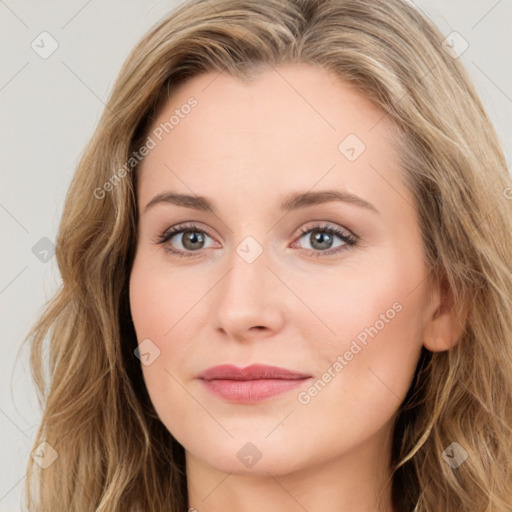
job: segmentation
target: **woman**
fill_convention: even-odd
[[[120,73],[96,131],[78,167],[66,201],[56,248],[63,285],[30,334],[33,371],[45,406],[27,481],[29,510],[125,511],[196,510],[510,511],[512,504],[512,275],[511,182],[497,137],[465,72],[438,30],[409,4],[403,1],[197,0],[186,3],[154,27],[133,50]],[[45,380],[43,340],[49,335],[49,377]],[[29,482],[36,478],[39,499],[30,496]]]

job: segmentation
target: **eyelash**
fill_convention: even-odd
[[[316,231],[324,232],[338,237],[345,243],[342,246],[324,251],[320,251],[312,249],[303,249],[300,251],[316,257],[327,256],[340,253],[347,249],[347,246],[356,246],[358,242],[358,238],[351,234],[348,235],[336,227],[324,224],[319,224],[301,229],[301,234],[298,239],[311,232]],[[168,229],[156,238],[155,244],[164,244],[178,234],[185,233],[190,231],[205,234],[212,238],[214,237],[205,229],[200,229],[196,224],[181,224]],[[183,257],[194,257],[197,251],[188,251],[176,250],[169,246],[164,246],[165,251],[173,255]]]

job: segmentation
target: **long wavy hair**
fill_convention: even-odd
[[[447,351],[431,352],[423,348],[409,391],[397,414],[392,453],[392,495],[396,512],[509,512],[512,508],[512,185],[502,149],[490,121],[462,64],[442,46],[443,34],[412,5],[404,0],[194,0],[185,2],[155,25],[132,50],[119,74],[98,125],[81,158],[67,194],[56,243],[56,257],[63,282],[23,342],[30,344],[30,362],[43,415],[33,449],[46,441],[59,456],[49,467],[42,468],[31,458],[27,467],[26,500],[30,511],[124,512],[128,511],[183,512],[188,508],[184,450],[160,422],[145,388],[140,363],[133,353],[138,344],[130,314],[128,286],[137,234],[136,167],[125,166],[147,137],[149,129],[177,85],[193,76],[207,71],[224,72],[250,82],[263,70],[285,63],[311,64],[332,71],[379,107],[403,135],[400,148],[404,178],[414,197],[422,233],[425,260],[433,285],[449,287],[464,327],[457,343]],[[469,456],[457,469],[446,463],[441,453],[455,441]]]

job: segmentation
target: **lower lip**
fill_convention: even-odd
[[[240,380],[201,380],[204,384],[211,392],[232,403],[244,403],[248,404],[260,402],[266,399],[286,392],[301,386],[306,381],[310,378],[302,378],[300,379],[263,379],[242,381]]]

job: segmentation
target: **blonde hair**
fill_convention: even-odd
[[[137,344],[130,313],[127,291],[137,232],[136,168],[119,172],[147,135],[150,126],[178,83],[205,71],[225,72],[245,80],[253,80],[261,70],[283,63],[314,64],[333,72],[380,107],[403,133],[402,156],[404,178],[415,199],[423,238],[425,259],[432,284],[450,288],[465,328],[456,345],[447,351],[433,353],[423,349],[408,395],[400,408],[394,434],[392,495],[397,512],[511,511],[512,507],[512,227],[511,181],[497,136],[466,73],[459,61],[443,50],[441,32],[409,3],[401,0],[191,0],[154,26],[131,52],[118,77],[97,128],[82,157],[67,195],[55,251],[63,283],[27,336],[30,341],[32,369],[44,415],[33,448],[45,440],[58,452],[58,459],[44,470],[29,460],[26,494],[30,511],[186,511],[187,499],[184,451],[158,419],[144,385],[139,360],[133,355]],[[455,441],[469,456],[458,468],[449,467],[440,454]],[[97,189],[109,191],[98,198]]]

